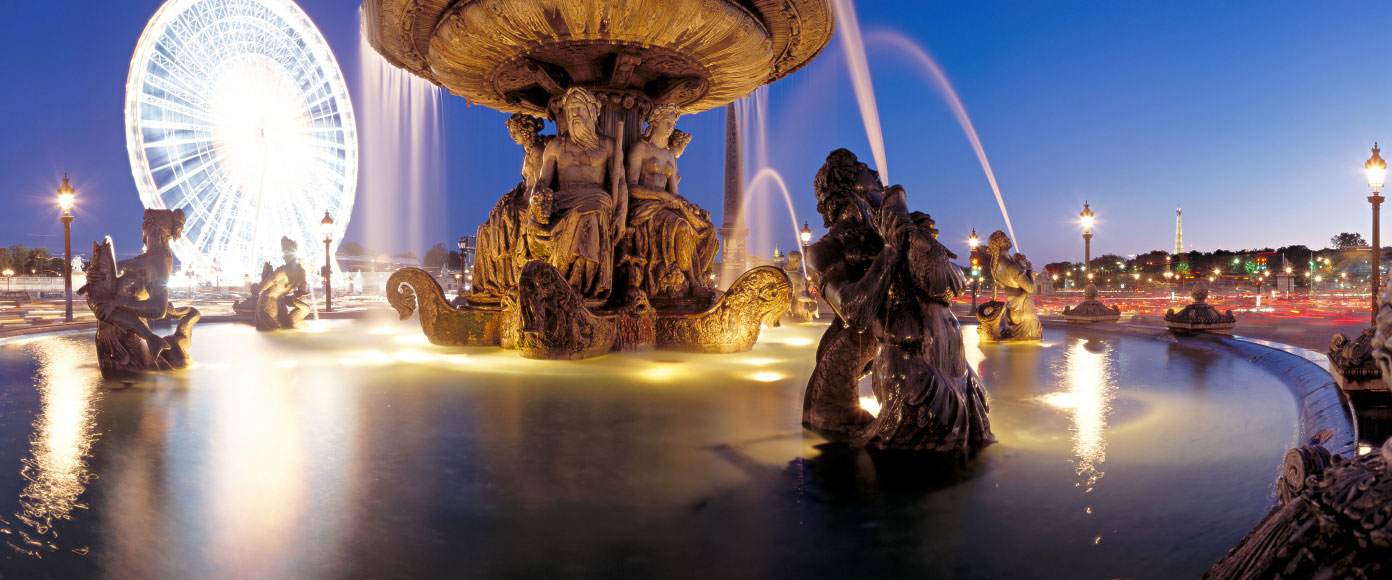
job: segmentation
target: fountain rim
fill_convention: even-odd
[[[816,59],[830,42],[837,26],[831,0],[714,0],[726,6],[734,8],[751,20],[771,43],[769,71],[762,79],[741,84],[724,81],[722,87],[713,87],[710,76],[702,77],[706,86],[699,96],[682,105],[683,114],[696,113],[723,106],[763,85],[770,84],[790,75]],[[476,99],[458,92],[432,70],[431,46],[439,28],[457,8],[479,0],[362,0],[360,25],[363,40],[389,63],[469,101],[507,113],[538,114],[537,110],[526,103],[510,103],[501,93],[486,99]],[[478,91],[495,92],[495,87],[478,87]],[[645,46],[640,42],[619,42],[615,44]],[[662,45],[652,45],[645,48],[662,49]],[[739,93],[733,98],[724,98]]]

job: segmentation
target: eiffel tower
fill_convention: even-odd
[[[1175,243],[1173,255],[1177,256],[1183,253],[1184,251],[1182,236],[1182,209],[1177,208],[1176,213],[1176,222]]]

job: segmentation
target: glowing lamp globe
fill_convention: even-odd
[[[1088,204],[1085,200],[1084,208],[1080,214],[1081,222],[1086,231],[1091,231],[1090,230],[1094,223],[1094,214],[1090,209]]]
[[[1367,177],[1369,187],[1378,190],[1384,185],[1384,181],[1387,168],[1387,164],[1380,156],[1380,150],[1376,143],[1372,149],[1372,155],[1365,164],[1365,170]]]
[[[70,211],[74,205],[75,190],[69,183],[67,175],[64,175],[62,183],[57,191],[59,207],[66,213]]]
[[[334,232],[334,222],[328,211],[325,211],[324,217],[321,221],[321,228],[325,241],[331,240]]]

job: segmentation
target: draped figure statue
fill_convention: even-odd
[[[627,200],[622,154],[614,139],[599,134],[597,127],[601,102],[584,88],[572,87],[561,97],[566,131],[547,142],[542,152],[540,169],[528,201],[528,216],[522,220],[523,244],[519,250],[523,260],[545,260],[555,267],[574,289],[587,299],[604,300],[612,290],[614,240],[622,236]]]
[[[679,178],[676,159],[691,137],[685,133],[676,136],[674,126],[680,112],[676,105],[665,104],[654,107],[648,116],[644,138],[631,146],[627,154],[627,168],[629,200],[628,226],[630,233],[623,256],[629,289],[638,288],[649,298],[659,299],[682,298],[709,298],[714,294],[713,265],[718,246],[716,231],[707,212],[678,194]]]
[[[541,119],[519,113],[511,116],[507,122],[509,135],[525,152],[521,170],[522,180],[510,191],[502,196],[490,212],[489,217],[477,230],[477,250],[475,254],[473,287],[474,293],[486,296],[503,296],[515,289],[523,264],[523,249],[520,244],[522,221],[528,210],[529,194],[540,172],[542,154],[546,145],[552,137],[539,134],[545,125]]]

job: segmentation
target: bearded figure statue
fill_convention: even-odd
[[[601,102],[585,89],[574,86],[560,97],[563,114],[560,134],[545,144],[541,157],[539,170],[528,201],[529,212],[523,223],[524,242],[519,250],[522,261],[541,259],[553,265],[574,289],[588,300],[602,301],[608,298],[613,284],[613,241],[622,237],[627,206],[627,195],[622,156],[615,140],[599,134],[597,127]]]
[[[690,136],[683,134],[679,145],[673,138],[679,111],[677,105],[663,104],[655,107],[648,116],[645,137],[631,146],[627,154],[627,169],[629,200],[628,227],[630,236],[625,240],[625,250],[622,254],[627,287],[640,290],[650,299],[710,298],[714,293],[714,281],[711,277],[718,242],[715,229],[707,212],[678,194],[677,150],[684,150]]]
[[[540,172],[542,155],[546,145],[552,137],[538,134],[544,127],[544,120],[524,114],[514,114],[507,121],[509,135],[525,152],[521,172],[522,180],[510,191],[502,196],[490,213],[489,217],[477,230],[477,248],[473,274],[473,290],[476,295],[500,297],[515,291],[522,266],[521,225],[528,211],[529,194]]]
[[[255,327],[261,331],[270,331],[286,329],[301,329],[306,327],[305,319],[310,314],[310,306],[302,299],[310,294],[308,287],[306,273],[297,256],[298,244],[287,237],[282,237],[281,241],[284,264],[273,271],[270,277],[261,284],[255,316]]]

